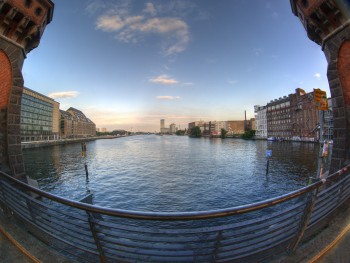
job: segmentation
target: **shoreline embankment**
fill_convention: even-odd
[[[44,147],[52,146],[57,145],[63,145],[67,144],[80,143],[97,140],[100,139],[111,139],[120,138],[124,136],[97,136],[95,137],[78,138],[70,139],[51,140],[45,141],[40,141],[22,142],[21,145],[22,149],[26,149]]]

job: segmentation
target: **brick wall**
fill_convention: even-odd
[[[324,50],[328,63],[327,75],[331,91],[333,108],[334,128],[334,142],[332,156],[331,168],[330,173],[334,172],[340,169],[346,164],[350,163],[350,27],[348,26],[327,40],[324,45]]]
[[[0,169],[11,174],[15,177],[21,180],[26,181],[25,171],[23,161],[20,136],[20,115],[21,99],[24,83],[21,71],[25,55],[22,48],[0,37],[0,162]]]

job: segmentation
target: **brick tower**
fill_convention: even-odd
[[[53,14],[54,4],[49,0],[0,0],[0,170],[9,173],[13,176],[26,182],[25,172],[22,157],[20,130],[20,109],[22,92],[24,83],[22,75],[22,66],[27,53],[38,46],[42,35],[47,24],[51,22]]]
[[[329,82],[333,106],[334,128],[334,141],[332,159],[330,173],[334,172],[341,168],[346,164],[350,163],[350,0],[290,0],[293,13],[298,16],[304,27],[309,38],[321,46],[325,54],[328,64],[327,76]]]

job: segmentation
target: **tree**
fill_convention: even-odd
[[[249,130],[245,132],[242,136],[243,139],[253,139],[251,138],[255,137],[255,130]]]
[[[223,128],[221,128],[221,138],[224,139],[225,138],[227,133],[229,132]]]
[[[184,130],[177,130],[176,133],[176,135],[180,136],[185,135],[186,131]]]
[[[201,137],[201,131],[199,126],[196,126],[192,127],[190,131],[190,135],[191,137],[195,137],[197,138]]]

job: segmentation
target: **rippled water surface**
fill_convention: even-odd
[[[92,193],[94,204],[109,207],[122,209],[148,211],[175,211],[208,210],[231,207],[246,204],[287,193],[306,185],[309,176],[315,176],[317,167],[318,144],[294,142],[283,142],[249,141],[238,139],[213,139],[203,138],[197,139],[184,136],[166,136],[146,135],[93,141],[87,143],[87,156],[86,160],[89,172],[89,180],[86,179],[80,144],[74,144],[24,150],[24,157],[27,174],[32,178],[38,180],[40,188],[58,195],[78,201],[88,193]],[[273,153],[270,163],[269,173],[266,177],[266,162],[265,153],[266,149],[271,149]]]

